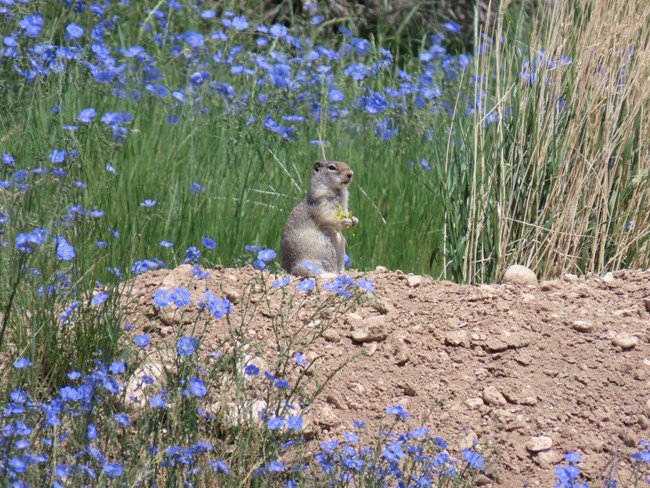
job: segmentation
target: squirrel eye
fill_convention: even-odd
[[[336,170],[336,166],[332,164],[328,166],[328,169],[333,171]]]

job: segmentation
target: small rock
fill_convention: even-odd
[[[609,272],[605,274],[603,278],[602,278],[604,282],[608,283],[614,281],[614,276],[612,272]]]
[[[485,342],[482,347],[488,352],[495,353],[504,351],[508,349],[508,344],[498,338],[494,337],[489,337]]]
[[[409,360],[409,356],[408,349],[404,346],[398,346],[395,351],[394,355],[395,359],[395,364],[399,366],[402,366],[406,364]]]
[[[501,423],[504,429],[509,432],[512,431],[524,428],[527,424],[525,417],[522,415],[518,415],[513,418],[506,418],[502,419]]]
[[[533,459],[540,467],[544,469],[548,469],[552,466],[562,461],[564,457],[562,453],[555,450],[550,449],[539,452]]]
[[[482,397],[485,403],[489,405],[504,406],[508,403],[499,390],[495,387],[491,385],[484,388]]]
[[[528,385],[514,385],[505,388],[502,393],[508,402],[514,404],[533,406],[533,405],[537,404],[538,400],[533,390]]]
[[[637,368],[634,372],[633,376],[635,380],[640,381],[646,381],[648,378],[648,374],[645,369],[641,368]]]
[[[538,452],[548,450],[552,447],[553,442],[551,438],[547,436],[538,436],[536,437],[531,437],[526,445],[526,449],[531,452]]]
[[[567,282],[574,282],[578,280],[578,276],[574,274],[569,273],[565,273],[563,277],[563,280]]]
[[[535,396],[527,396],[519,402],[520,404],[529,406],[533,406],[537,404],[539,399]]]
[[[650,312],[650,298],[645,298],[644,300],[644,304],[647,311]]]
[[[464,449],[473,449],[478,442],[478,438],[476,433],[472,429],[467,429],[462,432],[459,437],[458,442],[459,449],[462,451]]]
[[[604,448],[604,443],[601,439],[594,438],[589,441],[587,445],[592,451],[597,452],[602,452]]]
[[[574,330],[585,333],[590,332],[593,330],[593,326],[594,325],[589,322],[584,321],[580,320],[576,320],[575,322],[574,320],[573,326]]]
[[[380,265],[375,268],[375,271],[380,273],[384,273],[388,272],[388,269],[385,267]]]
[[[455,347],[470,347],[470,341],[467,332],[463,330],[458,330],[456,331],[451,331],[446,334],[444,341],[445,345]]]
[[[483,473],[491,479],[493,480],[497,480],[498,482],[499,474],[499,470],[497,464],[493,462],[487,462],[483,469]]]
[[[618,435],[619,437],[627,447],[634,448],[638,446],[638,439],[636,435],[632,430],[628,429],[621,429]]]
[[[508,348],[518,349],[526,347],[530,344],[530,340],[529,336],[523,333],[505,333],[499,338],[507,344]]]
[[[232,289],[228,289],[228,290],[224,292],[224,296],[233,304],[238,305],[241,301],[241,294],[239,291]]]
[[[503,278],[502,283],[520,284],[527,285],[535,285],[538,283],[537,278],[534,272],[528,268],[524,266],[520,265],[511,265],[506,271]]]
[[[646,430],[650,427],[650,421],[646,415],[640,414],[637,419],[638,424],[641,429]]]
[[[354,326],[363,321],[363,317],[357,313],[355,312],[350,312],[346,318],[346,322],[353,326]]]
[[[383,315],[386,315],[390,313],[393,309],[392,307],[378,299],[377,300],[373,300],[370,305],[371,306],[378,312]]]
[[[339,341],[341,338],[340,334],[334,329],[332,328],[328,328],[323,331],[322,336],[327,342],[331,342],[335,343]]]
[[[371,343],[367,343],[363,345],[365,350],[366,356],[370,357],[374,355],[377,350],[378,346],[379,345],[375,342]]]
[[[483,399],[479,397],[474,397],[476,398],[468,398],[464,403],[469,409],[474,410],[478,409],[479,408],[484,405],[484,403]]]
[[[620,333],[613,338],[612,342],[615,346],[619,347],[624,350],[632,349],[638,344],[639,340],[638,338],[629,334],[625,333]]]
[[[412,275],[414,276],[409,276],[407,279],[407,283],[410,288],[415,288],[421,285],[422,279],[422,277],[418,275]]]
[[[333,411],[332,407],[328,404],[322,406],[316,414],[314,420],[314,424],[326,427],[333,427],[339,424],[340,420],[336,414]]]
[[[486,486],[492,484],[492,480],[484,474],[480,474],[475,478],[474,482],[475,486]]]
[[[386,320],[385,316],[372,317],[364,319],[356,313],[350,313],[345,320],[351,325],[351,338],[356,342],[361,343],[382,341],[386,338],[388,334],[385,326]]]
[[[417,396],[417,392],[412,384],[407,383],[405,384],[398,385],[398,386],[402,391],[404,395],[411,397]]]
[[[376,325],[372,326],[358,328],[353,330],[351,334],[351,338],[358,343],[379,342],[384,340],[387,336],[385,329],[380,326]]]
[[[337,394],[332,392],[327,395],[325,399],[329,404],[341,410],[348,410],[348,408],[343,399]]]

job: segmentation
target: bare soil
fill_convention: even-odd
[[[313,343],[300,350],[309,361],[318,361],[317,374],[324,376],[355,356],[332,380],[305,415],[316,440],[340,438],[355,419],[364,420],[371,430],[386,424],[385,408],[401,404],[410,414],[409,427],[425,426],[448,441],[452,452],[476,443],[476,449],[492,459],[495,469],[488,475],[499,486],[554,486],[554,466],[562,463],[565,452],[576,451],[584,457],[580,465],[587,480],[595,480],[615,470],[625,475],[630,469],[628,453],[635,451],[639,440],[650,439],[650,270],[624,270],[603,277],[566,275],[561,279],[530,285],[503,284],[467,286],[379,269],[362,275],[375,281],[375,299],[366,298],[355,310],[314,319],[312,312],[318,301],[331,291],[295,292],[296,281],[287,287],[288,293],[275,292],[276,298],[245,320],[245,332],[252,341],[268,345],[270,357],[275,343],[273,327],[292,297],[306,298],[305,307],[289,320],[286,332],[320,330]],[[148,332],[155,346],[177,340],[179,326],[189,331],[196,314],[156,308],[151,301],[155,289],[189,288],[196,304],[207,288],[234,301],[231,321],[212,320],[203,341],[203,350],[216,349],[229,335],[228,328],[260,301],[260,287],[246,288],[260,273],[251,268],[210,270],[210,278],[200,281],[191,277],[189,264],[172,270],[157,270],[140,276],[131,282],[131,316],[137,332]],[[279,277],[264,272],[267,285]]]

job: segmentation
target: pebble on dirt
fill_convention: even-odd
[[[534,272],[528,268],[524,266],[520,265],[511,265],[506,271],[503,277],[502,283],[505,284],[533,285],[537,285],[538,281],[536,276]]]
[[[535,453],[537,452],[549,450],[552,446],[553,442],[552,438],[547,436],[537,436],[530,438],[526,445],[526,449],[531,452]]]
[[[629,334],[625,333],[620,333],[613,338],[612,342],[615,346],[619,347],[624,350],[632,349],[638,344],[639,340],[638,338]]]

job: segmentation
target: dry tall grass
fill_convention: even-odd
[[[650,265],[650,48],[650,1],[632,0],[626,2],[557,0],[550,11],[534,26],[529,46],[495,42],[485,55],[475,57],[476,68],[486,76],[477,88],[492,93],[494,110],[490,117],[498,116],[499,123],[485,124],[485,115],[475,114],[474,155],[469,232],[465,255],[465,280],[482,281],[494,272],[498,279],[508,265],[515,263],[531,266],[542,277],[553,277],[565,272],[597,272],[624,267],[646,267]],[[501,38],[504,8],[492,37]],[[527,65],[519,60],[531,59]]]

